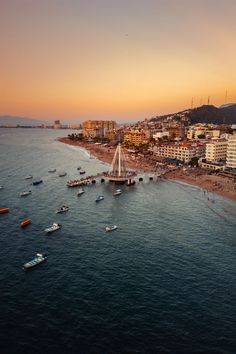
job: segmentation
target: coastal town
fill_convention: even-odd
[[[216,124],[202,123],[190,124],[188,119],[185,114],[181,114],[172,116],[171,115],[159,118],[146,119],[143,121],[132,124],[118,125],[115,121],[95,120],[87,120],[82,123],[82,129],[63,138],[58,138],[61,142],[85,148],[95,157],[102,161],[111,164],[116,146],[121,143],[127,166],[132,169],[141,172],[148,172],[159,177],[173,180],[177,180],[196,185],[205,190],[236,200],[236,125],[232,124]]]

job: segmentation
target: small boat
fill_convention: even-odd
[[[20,225],[22,226],[20,227],[25,227],[31,223],[31,219],[27,218],[23,220]]]
[[[99,195],[99,197],[98,195],[95,201],[96,202],[98,202],[104,199],[104,196],[103,195]]]
[[[0,190],[4,188],[3,186],[0,186]]]
[[[3,207],[4,208],[0,208],[0,214],[4,214],[9,212],[11,210],[9,208]]]
[[[29,175],[25,177],[26,180],[31,179],[34,177],[31,175]]]
[[[65,172],[63,172],[59,174],[59,177],[63,177],[67,175],[67,173]]]
[[[24,197],[30,195],[32,193],[30,189],[29,191],[24,191],[20,193],[20,197]]]
[[[122,194],[122,190],[121,189],[117,189],[113,194],[114,196],[118,196],[118,195]]]
[[[87,173],[83,170],[82,170],[78,173],[80,173],[80,175]]]
[[[81,188],[81,189],[78,190],[77,196],[80,196],[85,193],[85,190]]]
[[[34,185],[38,185],[44,182],[41,180],[37,180],[39,181],[35,181],[31,184]]]
[[[61,208],[57,209],[56,213],[64,213],[68,211],[69,209],[69,207],[65,205],[64,204]]]
[[[115,225],[111,226],[106,226],[105,230],[106,232],[110,232],[116,230],[118,227]]]
[[[46,234],[47,233],[51,233],[61,228],[61,225],[57,223],[52,223],[54,224],[50,227],[45,229]]]
[[[77,170],[81,170],[81,166],[79,166],[78,165]]]
[[[47,256],[39,253],[37,253],[35,258],[28,262],[23,265],[23,269],[27,269],[32,268],[38,265],[47,260]]]
[[[56,172],[56,169],[52,169],[47,171],[50,173],[52,173]]]

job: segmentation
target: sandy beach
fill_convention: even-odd
[[[173,171],[166,172],[164,178],[169,179],[182,181],[189,184],[195,185],[201,188],[206,191],[214,193],[230,199],[236,201],[236,181],[227,177],[216,175],[211,175],[204,171],[198,168],[192,169],[185,169],[181,168]],[[102,145],[88,144],[90,143],[84,142],[73,141],[65,136],[64,138],[58,138],[59,141],[63,143],[75,146],[82,147],[88,150],[92,156],[102,161],[111,164],[114,154],[115,148]],[[137,160],[132,159],[131,154],[125,153],[126,160],[126,164],[128,168],[137,170],[137,172],[149,172],[153,174],[158,172],[157,171],[155,163],[151,161],[144,158],[140,158]]]

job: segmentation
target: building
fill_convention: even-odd
[[[89,137],[96,137],[103,138],[105,135],[107,130],[111,130],[117,127],[115,126],[117,125],[115,121],[111,121],[95,120],[88,120],[84,122],[83,123],[83,135]]]
[[[207,161],[216,162],[222,160],[226,160],[227,148],[228,143],[227,140],[223,139],[216,139],[206,143],[206,152],[205,157]]]
[[[54,129],[61,129],[61,125],[60,120],[55,120],[54,123],[54,127],[53,125]]]
[[[158,146],[154,146],[153,149],[153,153],[157,156],[162,157],[166,157],[176,159],[184,162],[188,162],[194,157],[200,157],[204,156],[205,152],[205,148],[204,144],[202,144],[196,143],[192,144],[184,142],[183,143],[167,144],[163,144]]]
[[[226,167],[232,168],[236,168],[236,132],[234,132],[234,134],[230,136],[229,136],[228,140],[227,153],[226,163]]]
[[[136,131],[129,131],[124,133],[124,142],[133,145],[138,146],[144,144],[148,142],[148,139],[145,133],[144,132]]]
[[[159,140],[157,139],[162,139],[163,137],[167,137],[168,139],[169,135],[169,132],[167,131],[159,131],[153,134],[153,138],[157,141]]]

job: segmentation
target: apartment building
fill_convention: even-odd
[[[216,162],[222,160],[226,160],[227,150],[228,141],[224,139],[216,139],[206,143],[206,152],[205,157],[207,161]]]
[[[167,157],[176,159],[180,160],[184,162],[188,162],[194,157],[202,157],[205,153],[205,147],[203,144],[199,144],[195,143],[196,144],[184,143],[176,143],[174,144],[161,144],[163,145],[153,147],[153,153],[158,156],[163,157]]]
[[[142,144],[144,144],[148,142],[148,139],[145,133],[144,132],[136,131],[129,131],[124,133],[124,142],[130,143],[130,144],[138,146]]]
[[[236,168],[236,132],[234,132],[234,134],[230,136],[229,136],[228,140],[227,151],[226,163],[226,167],[235,168]]]

